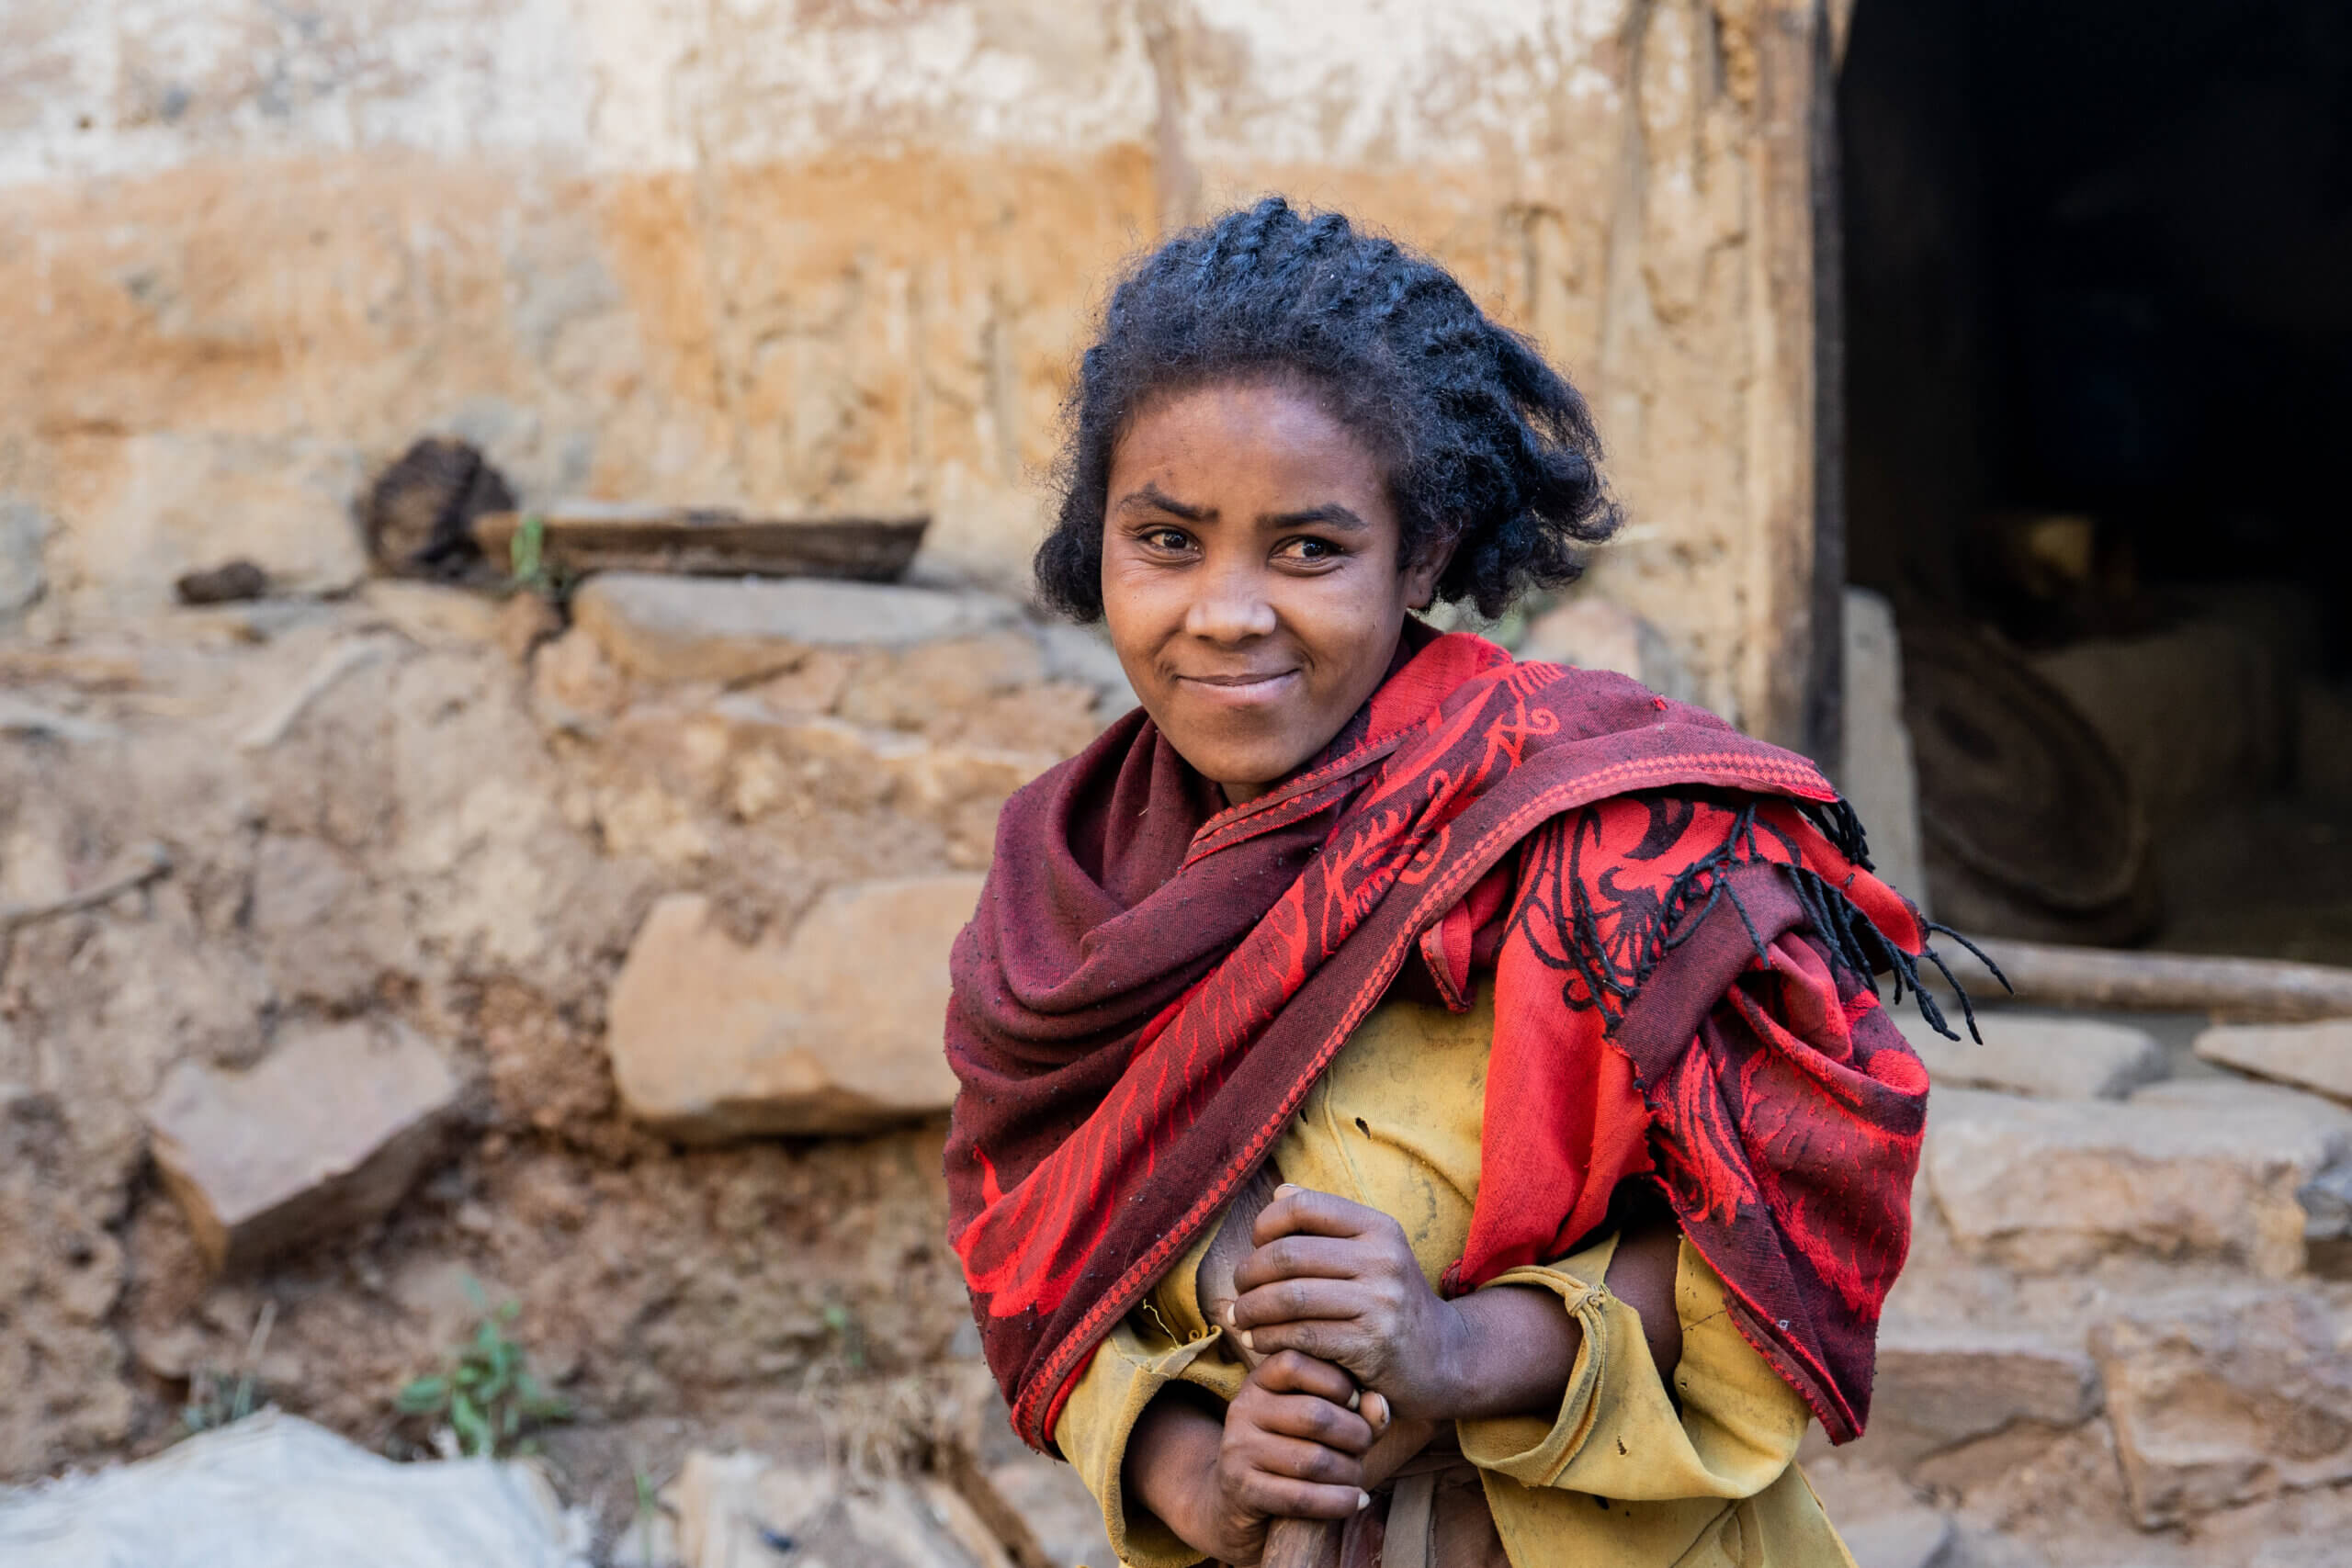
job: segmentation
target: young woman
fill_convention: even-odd
[[[1255,1563],[1270,1553],[1388,1565],[1840,1564],[1850,1561],[1792,1459],[1809,1416],[1842,1441],[1863,1425],[1879,1307],[1905,1258],[1927,1078],[1878,1004],[1873,973],[1911,979],[1928,931],[1909,905],[1869,874],[1858,828],[1814,765],[1614,675],[1529,662],[1414,616],[1441,598],[1498,615],[1522,590],[1573,580],[1579,547],[1613,528],[1587,410],[1572,388],[1427,259],[1273,198],[1169,242],[1125,277],[1081,365],[1059,519],[1035,562],[1046,597],[1078,619],[1102,620],[1143,706],[1007,804],[981,907],[956,946],[947,1046],[963,1085],[946,1152],[954,1230],[987,1351],[1023,1437],[1077,1466],[1128,1564]]]

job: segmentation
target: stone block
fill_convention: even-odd
[[[2222,1083],[2221,1095],[2162,1101],[2042,1100],[1963,1089],[1943,1089],[1933,1095],[1923,1166],[1928,1188],[1962,1253],[2030,1272],[2071,1271],[2107,1253],[2224,1259],[2274,1279],[2294,1273],[2304,1265],[2306,1216],[2297,1192],[2352,1150],[2352,1114],[2308,1097],[2248,1098]]]
[[[796,1561],[894,1568],[1014,1568],[1011,1555],[959,1495],[936,1477],[854,1478],[824,1464],[798,1465],[742,1452],[720,1454],[697,1450],[690,1454],[662,1499],[676,1521],[677,1561],[683,1568],[730,1568],[734,1564],[777,1560],[774,1542],[788,1540]]]
[[[2046,1433],[2079,1426],[2100,1409],[2099,1382],[2092,1359],[2082,1348],[2030,1330],[2003,1328],[1976,1323],[1931,1325],[1891,1318],[1881,1325],[1869,1442],[1873,1456],[1900,1466],[2022,1427]]]
[[[1845,591],[1843,660],[1843,745],[1837,782],[1866,827],[1873,863],[1880,877],[1928,909],[1928,887],[1922,856],[1917,774],[1910,734],[1904,717],[1901,651],[1892,607],[1884,597],[1867,589],[1849,587]]]
[[[2204,1060],[2301,1089],[2313,1090],[2343,1101],[2352,1102],[2352,1020],[2335,1020],[2310,1024],[2226,1026],[2207,1029],[2197,1037],[2192,1050]]]
[[[2278,1494],[2352,1481],[2352,1325],[2313,1295],[2279,1291],[2234,1301],[2209,1294],[2138,1306],[2098,1325],[2090,1341],[2107,1389],[2108,1411],[2131,1504],[2143,1528],[2159,1528]]]
[[[587,629],[618,667],[648,680],[735,682],[793,669],[814,649],[850,646],[902,649],[932,641],[973,636],[1014,621],[1018,612],[1009,600],[900,586],[808,579],[727,580],[616,572],[595,576],[573,597],[574,624]]]
[[[207,1258],[216,1269],[244,1268],[302,1246],[368,1224],[390,1211],[435,1156],[458,1100],[459,1084],[435,1047],[404,1027],[356,1021],[283,1037],[258,1065],[237,1073],[184,1062],[169,1074],[146,1115],[155,1159]]]
[[[956,1089],[943,1049],[950,945],[976,906],[981,879],[974,874],[861,883],[828,893],[785,940],[743,945],[722,930],[700,895],[674,895],[659,901],[639,931],[611,996],[607,1038],[616,1082],[629,1114],[663,1134],[695,1143],[757,1134],[850,1134],[945,1111]]]
[[[1033,686],[1044,679],[1045,664],[1037,644],[1021,629],[1007,629],[987,636],[931,641],[901,650],[877,650],[863,656],[832,710],[852,723],[940,735],[955,732],[965,716],[998,695]]]
[[[1987,1089],[2046,1099],[2119,1099],[2161,1076],[2166,1066],[2163,1046],[2151,1033],[2134,1027],[2091,1020],[1998,1010],[1977,1014],[1983,1043],[1965,1038],[1954,1042],[1935,1032],[1908,1000],[1889,1009],[1895,1022],[1926,1065],[1934,1085]],[[1965,1036],[1966,1027],[1956,1009],[1947,1007],[1950,1023]]]

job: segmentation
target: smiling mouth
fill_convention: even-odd
[[[1294,669],[1268,672],[1225,675],[1177,676],[1180,684],[1200,688],[1203,694],[1216,701],[1244,703],[1268,700],[1279,694],[1298,672]]]

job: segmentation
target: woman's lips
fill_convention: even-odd
[[[1248,706],[1273,702],[1285,694],[1299,673],[1295,669],[1269,672],[1208,676],[1177,676],[1178,683],[1204,700],[1221,705]]]

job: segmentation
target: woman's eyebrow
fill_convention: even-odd
[[[1148,509],[1164,512],[1191,522],[1212,521],[1216,515],[1215,509],[1192,506],[1177,501],[1159,490],[1156,484],[1147,482],[1142,488],[1122,498],[1115,509],[1122,511]]]
[[[1321,525],[1336,527],[1344,531],[1363,532],[1370,526],[1357,513],[1340,503],[1329,502],[1318,506],[1293,512],[1261,515],[1259,520],[1261,526],[1271,528]]]

